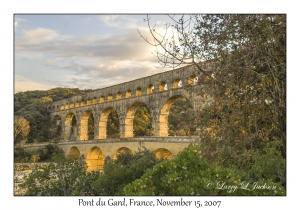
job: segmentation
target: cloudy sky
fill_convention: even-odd
[[[154,48],[143,40],[139,35],[138,30],[145,36],[150,38],[147,25],[144,21],[147,15],[14,15],[15,37],[14,47],[15,67],[15,92],[31,90],[45,90],[57,87],[64,87],[86,89],[95,89],[109,86],[168,70],[171,69],[160,68],[156,58],[150,53],[154,52]],[[163,27],[166,22],[170,19],[164,15],[151,15],[151,23],[156,23],[158,27]]]

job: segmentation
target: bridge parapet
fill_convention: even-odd
[[[150,136],[144,136],[144,137],[124,138],[119,138],[113,139],[115,138],[110,138],[103,140],[99,141],[100,139],[89,140],[81,141],[83,140],[73,141],[61,141],[57,144],[60,145],[66,145],[71,144],[69,145],[84,144],[93,144],[97,143],[102,144],[112,143],[123,142],[123,143],[130,142],[179,142],[192,143],[200,141],[200,140],[199,136],[170,136],[166,137]]]

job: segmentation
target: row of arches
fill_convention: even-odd
[[[73,112],[69,112],[66,117],[64,123],[60,116],[56,115],[53,119],[53,123],[57,125],[62,122],[64,129],[63,140],[78,140],[101,139],[106,139],[109,134],[108,125],[109,116],[113,113],[115,114],[118,121],[120,121],[120,117],[116,111],[113,107],[106,107],[102,112],[97,123],[95,120],[95,113],[87,109],[80,117],[76,116]],[[125,137],[134,137],[134,131],[133,126],[135,114],[137,110],[141,105],[146,106],[141,102],[135,102],[128,110],[124,121],[125,131]],[[116,122],[118,123],[118,127],[120,126],[120,122]]]
[[[115,95],[111,94],[100,96],[100,98],[95,97],[90,99],[89,97],[87,100],[83,99],[80,101],[73,102],[59,105],[53,105],[49,107],[48,106],[48,110],[53,112],[56,111],[61,111],[81,107],[92,105],[100,103],[110,102],[114,100],[120,100],[124,98],[130,98],[134,96],[139,97],[137,96],[141,96],[144,94],[153,94],[155,90],[155,86],[151,84],[147,86],[145,90],[144,91],[141,87],[137,87],[134,91],[129,89],[124,93],[120,91],[115,94]],[[161,82],[159,86],[158,87],[158,92],[166,91],[166,90],[170,89],[174,89],[182,87],[182,80],[180,79],[175,79],[172,84],[172,87],[168,87],[168,86],[167,82]],[[199,78],[193,75],[191,76],[190,76],[187,82],[188,85],[195,85]]]
[[[134,137],[134,121],[136,117],[135,114],[139,107],[143,106],[148,112],[148,117],[151,118],[150,125],[149,125],[153,131],[150,135],[159,136],[168,136],[169,134],[168,129],[169,131],[169,115],[171,107],[177,99],[185,97],[179,95],[175,95],[167,100],[161,107],[162,108],[150,111],[146,104],[140,101],[135,102],[123,113],[118,113],[114,107],[110,106],[101,111],[100,115],[95,117],[96,113],[88,109],[79,116],[74,114],[74,112],[68,112],[66,117],[54,116],[53,120],[57,125],[57,121],[61,122],[63,129],[63,134],[62,136],[63,140],[78,140],[101,139],[106,139],[108,135],[108,123],[109,115],[113,113],[113,111],[116,116],[116,124],[118,124],[119,128],[120,135],[117,137],[125,138],[129,138]]]
[[[80,150],[76,146],[72,146],[67,155],[68,160],[69,159],[78,159],[84,163],[84,161],[87,165],[87,171],[100,170],[103,168],[105,159],[107,157],[99,147],[95,146],[91,148],[88,152],[85,158],[85,154],[81,154]],[[159,148],[153,151],[157,158],[160,159],[165,159],[169,160],[173,159],[174,155],[172,152],[167,149],[163,148]],[[122,147],[115,151],[115,152],[112,158],[114,160],[116,160],[118,155],[121,153],[123,153],[127,152],[133,154],[132,150],[126,147]]]

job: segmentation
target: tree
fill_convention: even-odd
[[[134,117],[133,124],[134,136],[151,136],[152,134],[152,121],[150,113],[147,107],[143,104],[141,104],[136,111]]]
[[[29,121],[23,118],[15,116],[14,123],[14,143],[15,145],[18,144],[21,146],[27,142],[27,137],[30,130],[30,128]]]
[[[74,196],[78,195],[81,196],[92,195],[96,195],[95,191],[91,188],[91,184],[99,177],[100,172],[96,171],[90,172],[86,172],[86,166],[80,165],[78,160],[74,159],[70,160],[65,159],[63,155],[60,154],[53,157],[53,162],[38,169],[33,170],[25,179],[25,182],[19,186],[26,192],[25,195],[34,196]]]
[[[120,136],[119,132],[120,128],[118,115],[116,111],[114,110],[113,109],[109,115],[108,114],[107,127],[107,138],[119,138]]]
[[[40,103],[42,103],[42,105],[46,105],[54,101],[51,99],[53,98],[46,96],[40,98]]]
[[[161,29],[156,25],[151,27],[150,16],[146,19],[149,29],[150,36],[154,42],[142,35],[147,42],[156,48],[154,54],[162,66],[171,67],[177,67],[181,65],[191,65],[195,68],[199,83],[205,85],[199,90],[198,95],[209,94],[214,100],[214,104],[201,110],[197,119],[201,129],[200,134],[204,148],[203,153],[207,160],[225,166],[235,165],[241,168],[254,164],[256,152],[265,152],[268,142],[280,142],[279,150],[285,159],[286,135],[286,15],[252,15],[211,15],[169,16],[172,23],[165,25],[165,31],[161,34]],[[182,86],[188,88],[187,83]]]
[[[151,168],[160,161],[156,158],[154,153],[146,149],[138,151],[134,154],[128,153],[130,152],[121,153],[118,155],[116,160],[112,161],[107,161],[104,166],[103,172],[99,177],[92,185],[93,189],[97,192],[98,195],[106,195],[104,196],[111,195],[109,196],[116,195],[124,195],[123,190],[124,186],[135,180],[139,178],[144,174],[146,170]]]
[[[264,180],[262,179],[253,181],[245,180],[240,176],[240,172],[229,168],[224,168],[210,164],[209,164],[201,154],[200,146],[191,145],[187,148],[186,148],[171,161],[164,161],[155,165],[152,169],[150,169],[139,179],[137,179],[124,187],[124,195],[145,196],[188,196],[195,195],[199,196],[216,195],[285,195],[286,193],[284,187],[282,187],[280,183],[276,183],[269,180]],[[268,188],[260,189],[254,187],[260,185],[272,186],[272,189]],[[236,188],[231,187],[229,188],[225,186],[236,186]]]
[[[51,120],[48,112],[47,111],[47,105],[53,101],[55,101],[71,97],[75,95],[85,94],[91,90],[80,90],[77,88],[72,89],[68,88],[56,88],[45,91],[33,91],[19,92],[14,95],[14,114],[24,118],[30,122],[30,130],[27,137],[29,143],[35,142],[44,142],[56,136],[56,131],[51,126]]]
[[[169,125],[169,135],[174,136],[174,135],[179,136],[187,136],[191,134],[193,135],[195,134],[196,126],[195,120],[196,118],[196,114],[190,101],[183,97],[175,100],[171,107],[168,119]]]
[[[92,114],[90,114],[88,120],[88,137],[89,141],[90,139],[94,139],[94,118]]]

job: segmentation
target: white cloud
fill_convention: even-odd
[[[50,54],[56,54],[58,57],[67,59],[70,58],[76,58],[98,60],[110,58],[118,60],[142,60],[149,59],[149,55],[151,54],[151,46],[149,45],[141,38],[136,30],[125,30],[121,33],[116,35],[110,35],[95,36],[97,35],[74,38],[59,34],[53,30],[38,28],[40,29],[29,30],[24,33],[22,37],[16,37],[15,44],[16,54],[26,57],[32,57],[31,54],[36,54],[40,55],[41,53],[45,55]]]
[[[38,28],[36,29],[30,30],[26,30],[25,29],[23,38],[24,37],[28,43],[40,43],[50,41],[56,39],[59,35],[56,31],[48,29],[42,28]]]
[[[119,25],[116,21],[116,19],[120,16],[116,15],[100,15],[99,19],[107,26],[112,27],[119,27]]]
[[[135,28],[135,30],[138,26],[138,24],[139,20],[130,16],[126,15],[100,15],[99,17],[100,21],[102,21],[106,26],[111,27],[126,29]]]
[[[70,38],[70,36],[60,34],[54,30],[49,29],[45,28],[35,28],[37,29],[32,29],[22,30],[22,36],[16,36],[15,39],[15,49],[18,50],[35,51],[42,52],[43,47],[48,45],[51,49],[52,48],[54,43],[59,43],[68,41]]]

